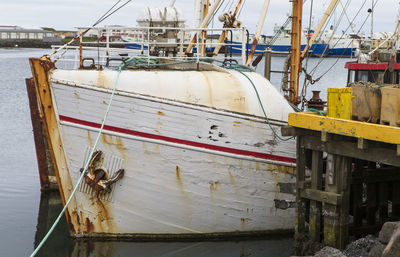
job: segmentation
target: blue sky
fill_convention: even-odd
[[[89,26],[115,3],[115,0],[4,0],[0,0],[0,25],[42,26],[51,27],[58,29],[72,29],[78,26]],[[170,0],[133,0],[131,3],[103,23],[103,25],[117,25],[136,26],[136,18],[145,6],[154,6],[161,7],[169,4]],[[394,30],[397,15],[399,8],[399,0],[378,0],[375,10],[374,19],[374,31],[391,32]],[[270,6],[264,28],[263,32],[267,34],[272,34],[275,23],[282,24],[291,10],[291,3],[287,0],[271,0]],[[259,11],[263,4],[263,0],[246,0],[244,8],[239,18],[251,32],[255,31],[259,15]],[[371,0],[340,0],[344,6],[349,1],[350,3],[346,12],[351,20],[364,1],[366,1],[365,5],[362,9],[359,16],[355,21],[355,27],[357,31],[367,15],[367,11],[371,6]],[[192,24],[194,8],[194,0],[176,0],[176,5],[184,15],[188,23]],[[314,0],[313,13],[315,27],[316,26],[330,0]],[[304,7],[304,13],[303,24],[308,25],[310,5],[312,0],[308,0]],[[338,5],[336,15],[332,17],[331,24],[334,20],[338,21],[342,10],[341,5]],[[344,30],[348,25],[347,21],[344,17],[338,30]],[[369,33],[370,29],[370,21],[368,20],[364,26],[363,30]],[[237,2],[237,0],[225,0],[223,7],[232,1]],[[217,21],[214,27],[221,26]]]

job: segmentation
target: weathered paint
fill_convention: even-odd
[[[276,208],[275,201],[294,201],[294,195],[279,191],[278,183],[294,183],[294,142],[281,142],[276,139],[263,118],[251,87],[246,79],[235,72],[192,72],[185,77],[186,84],[179,84],[181,73],[158,71],[123,71],[105,129],[97,149],[105,152],[104,162],[111,174],[120,168],[125,168],[125,176],[113,186],[111,193],[96,194],[84,185],[76,192],[73,207],[69,208],[70,219],[75,235],[116,237],[177,238],[234,235],[244,235],[288,231],[294,227],[294,208]],[[59,130],[62,137],[62,149],[65,153],[67,169],[59,170],[62,189],[71,188],[78,180],[82,166],[87,158],[87,149],[92,146],[105,110],[104,102],[109,101],[110,90],[117,71],[99,71],[71,72],[54,70],[50,79],[52,83],[51,90],[56,107],[51,109],[57,118],[57,124],[51,124],[53,130]],[[277,130],[286,123],[279,119],[290,111],[286,103],[281,107],[276,103],[271,111],[272,126]],[[260,95],[270,100],[265,103],[274,105],[274,89],[265,90],[259,85],[263,78],[251,75],[260,90]],[[223,87],[230,98],[223,95]],[[144,75],[148,76],[149,81],[144,79]],[[120,159],[117,165],[111,164]],[[203,82],[194,82],[200,78]],[[230,94],[229,86],[234,90]],[[233,85],[226,82],[233,80]]]
[[[394,144],[400,144],[400,128],[396,127],[375,124],[350,120],[326,117],[309,113],[291,113],[289,116],[289,125],[295,127],[307,129],[329,133],[371,140]]]
[[[54,111],[53,104],[48,77],[48,71],[54,67],[54,64],[47,60],[46,58],[38,59],[31,58],[30,63],[35,84],[36,90],[38,92],[40,105],[42,112],[47,138],[51,147],[51,155],[55,170],[61,197],[64,205],[72,191],[72,184],[63,148],[61,136],[59,132],[56,114]],[[73,198],[66,212],[67,221],[70,225],[70,228],[73,232],[80,231],[75,229],[77,226],[74,219],[71,218],[71,215],[75,210],[76,203]]]
[[[227,111],[264,117],[260,104],[256,97],[254,90],[248,79],[237,71],[231,70],[225,70],[225,72],[215,71],[179,71],[161,70],[155,71],[133,70],[121,71],[117,92],[121,92],[132,93],[177,101],[184,103],[206,106]],[[52,72],[52,81],[64,84],[93,86],[111,90],[114,85],[117,73],[112,70],[104,70],[100,71],[92,70],[61,70],[57,69]],[[254,72],[249,72],[245,74],[254,82],[263,104],[269,118],[279,121],[287,121],[287,114],[294,111],[280,93],[276,90],[272,84],[259,74]],[[108,98],[103,100],[108,103]]]

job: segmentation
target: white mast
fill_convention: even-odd
[[[374,6],[374,0],[372,0],[371,13],[371,41],[373,37],[373,20]]]
[[[265,0],[264,4],[262,8],[260,17],[258,22],[256,31],[255,35],[253,39],[253,43],[246,65],[250,66],[251,62],[255,52],[258,41],[261,35],[262,31],[265,21],[266,17],[270,2],[270,0]]]
[[[170,7],[174,7],[174,5],[176,1],[177,0],[171,0]]]
[[[195,9],[194,22],[193,27],[195,28],[199,28],[203,19],[203,9],[204,3],[203,5],[204,0],[196,0],[195,3]]]

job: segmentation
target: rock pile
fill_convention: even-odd
[[[331,247],[325,247],[319,251],[313,256],[308,256],[311,257],[368,257],[400,257],[400,222],[386,222],[379,233],[379,238],[371,235],[359,239],[349,244],[343,252],[339,250]]]

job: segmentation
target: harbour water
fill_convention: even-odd
[[[25,86],[25,78],[31,77],[28,57],[39,57],[49,52],[49,49],[0,49],[0,84],[1,88],[0,101],[1,105],[0,112],[0,140],[1,144],[0,155],[0,256],[12,257],[29,256],[43,236],[62,207],[58,194],[41,195],[37,167],[35,150],[27,96]],[[99,242],[76,240],[69,238],[65,218],[61,222],[38,256],[72,256],[76,257],[101,256],[105,257],[128,256],[191,256],[195,257],[206,256],[255,256],[288,257],[292,252],[293,239],[291,236],[266,238],[254,240],[222,242]],[[310,87],[309,97],[312,90],[322,90],[321,97],[326,100],[326,88],[344,86],[347,79],[347,73],[344,68],[344,63],[349,59],[340,59],[330,72],[316,84]],[[315,78],[329,69],[336,59],[326,59],[320,66]],[[285,57],[272,57],[272,70],[282,70]],[[273,84],[280,88],[282,74],[273,73],[271,79]],[[309,67],[313,67],[320,59],[309,59]],[[257,70],[261,72],[264,68],[261,63]]]

